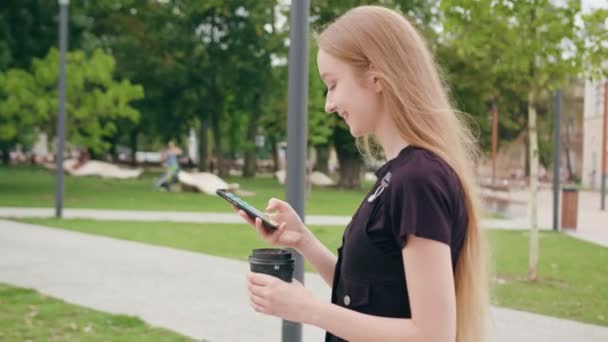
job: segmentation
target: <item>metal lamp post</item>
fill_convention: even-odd
[[[289,153],[287,155],[287,189],[286,194],[287,200],[302,219],[304,219],[306,164],[307,130],[308,118],[307,104],[308,96],[308,24],[309,0],[291,0],[290,27],[289,70],[288,103],[288,132],[287,136]],[[282,331],[282,341],[289,342],[302,342],[302,329],[301,324],[283,320]],[[300,282],[304,283],[303,257],[294,251],[296,255],[296,266],[294,276]]]
[[[55,216],[60,219],[62,216],[64,189],[63,167],[65,131],[65,101],[66,93],[65,89],[66,73],[66,65],[65,60],[68,40],[67,36],[68,18],[68,12],[69,0],[58,0],[59,6],[59,37],[60,57],[59,68],[58,97],[57,131],[56,142],[56,177],[55,208]]]

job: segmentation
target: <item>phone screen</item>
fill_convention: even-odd
[[[270,224],[274,226],[273,228],[277,228],[278,224],[273,220],[265,213],[259,210],[253,206],[238,197],[234,194],[228,191],[221,191],[221,193],[227,197],[239,206],[244,208],[252,214],[266,221]]]
[[[224,192],[224,194],[225,194],[237,203],[246,208],[256,215],[260,217],[266,217],[267,215],[256,208],[233,194],[229,192]]]

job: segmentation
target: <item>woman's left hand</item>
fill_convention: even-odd
[[[249,272],[248,277],[248,287],[250,303],[254,310],[258,312],[279,317],[294,322],[309,323],[318,308],[320,301],[298,281],[294,278],[290,284],[275,277],[266,274]]]

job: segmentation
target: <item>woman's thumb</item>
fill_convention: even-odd
[[[268,205],[266,209],[266,211],[281,210],[285,208],[287,204],[287,203],[275,198],[271,198],[268,203]]]

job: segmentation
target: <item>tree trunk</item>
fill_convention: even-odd
[[[212,120],[212,127],[214,142],[214,150],[217,163],[218,176],[221,178],[226,178],[227,174],[226,166],[224,162],[223,154],[223,150],[222,137],[219,117],[219,113],[214,113]]]
[[[254,97],[253,103],[252,114],[248,125],[246,141],[253,145],[246,146],[243,174],[244,177],[249,178],[254,178],[256,174],[257,161],[257,157],[256,153],[257,149],[255,138],[256,136],[259,119],[261,115],[261,103],[262,97],[260,92],[257,92]]]
[[[215,161],[216,161],[215,165],[218,171],[218,176],[221,178],[225,178],[227,174],[226,166],[224,162],[223,154],[222,135],[220,123],[220,118],[224,110],[223,105],[224,94],[223,94],[221,86],[218,81],[218,75],[222,72],[221,67],[215,69],[210,73],[208,78],[209,82],[209,97],[212,101],[209,106],[210,110],[211,128],[213,135]],[[217,28],[214,24],[211,25],[212,37],[216,36]],[[211,52],[220,43],[213,38]],[[216,13],[215,9],[212,9],[213,22],[216,23]],[[216,60],[217,56],[210,56],[211,60]]]
[[[93,149],[89,149],[89,154],[91,159],[96,160],[103,160],[103,155],[99,152]],[[64,145],[64,159],[69,157],[68,156],[69,150]]]
[[[338,184],[339,188],[350,189],[361,189],[361,168],[363,164],[363,161],[358,149],[348,127],[344,124],[335,125],[333,136],[332,136],[339,164],[339,174],[340,178]]]
[[[115,137],[111,139],[110,146],[110,150],[109,150],[112,162],[115,163],[119,162],[117,148],[117,140]]]
[[[497,156],[498,134],[498,113],[497,106],[494,100],[492,100],[492,185],[496,185],[496,162]]]
[[[274,136],[273,135],[269,135],[269,141],[271,145],[271,149],[273,158],[273,171],[276,172],[279,170],[279,156],[277,146],[277,142]]]
[[[199,151],[199,159],[198,168],[200,172],[205,172],[209,171],[208,164],[208,126],[208,122],[206,118],[201,117],[200,135],[199,147],[198,145]]]
[[[339,169],[339,174],[340,178],[339,180],[338,187],[345,189],[361,189],[361,175],[363,163],[361,159],[356,157],[346,155],[338,153],[338,158],[340,166]]]
[[[530,90],[528,108],[529,123],[529,127],[530,179],[530,230],[529,253],[529,264],[528,277],[530,281],[537,281],[537,270],[539,255],[539,243],[537,215],[538,172],[538,166],[539,160],[537,134],[535,99],[535,94]]]
[[[525,151],[524,156],[525,156],[524,165],[524,176],[529,178],[528,179],[528,184],[527,184],[529,187],[530,167],[530,155],[529,151],[530,151],[529,135],[529,131],[526,133],[528,133],[524,140]]]
[[[137,139],[138,133],[137,129],[132,129],[129,134],[129,138],[131,153],[131,160],[130,164],[131,166],[135,166],[137,165],[137,161],[136,156],[138,146],[137,145]]]
[[[10,161],[10,150],[8,146],[3,145],[0,149],[2,154],[2,164],[6,166],[7,165],[9,165]]]
[[[566,163],[568,171],[568,180],[573,182],[576,178],[575,170],[574,172],[570,154],[571,148],[571,140],[570,138],[571,136],[572,118],[569,118],[568,122],[566,126],[566,142],[565,146],[566,158]]]
[[[316,149],[317,160],[315,166],[314,171],[318,171],[321,172],[325,174],[329,174],[329,156],[330,152],[329,145],[323,145],[321,146],[317,146]]]

